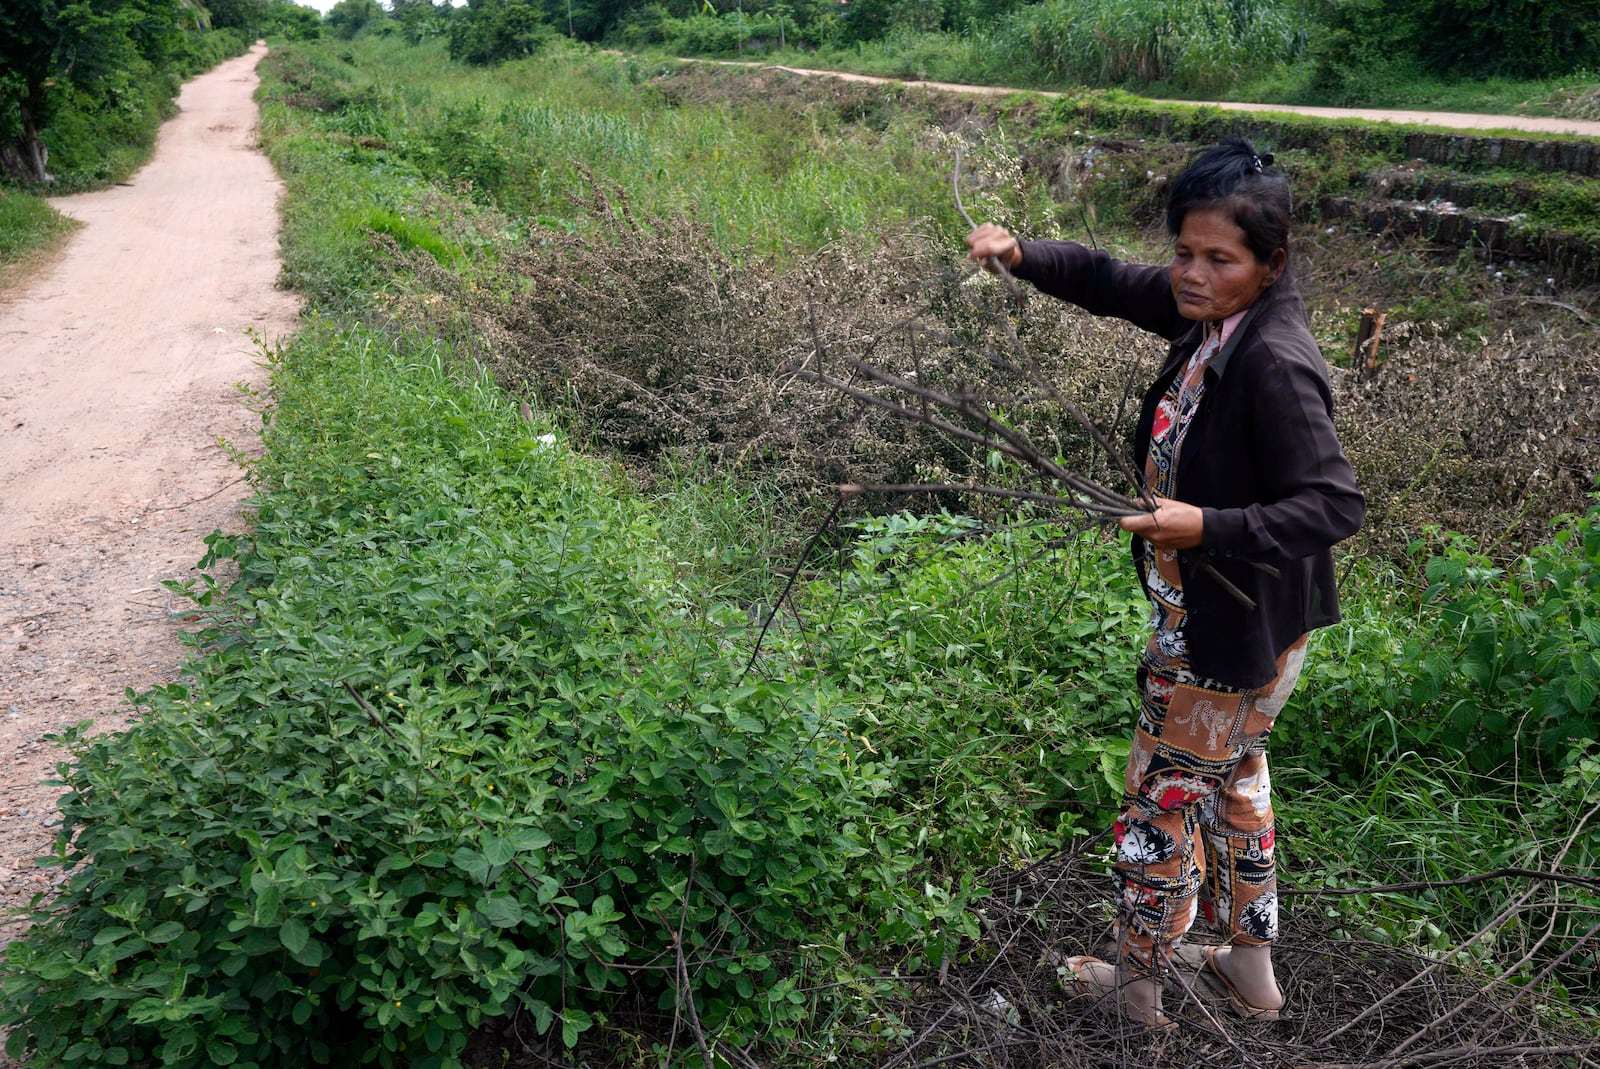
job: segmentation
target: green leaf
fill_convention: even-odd
[[[581,1034],[593,1026],[593,1019],[589,1014],[581,1010],[569,1009],[562,1014],[562,1034],[563,1044],[570,1049],[576,1045]]]
[[[508,928],[521,924],[525,915],[521,905],[512,894],[504,892],[496,892],[480,902],[479,909],[488,923],[495,927]]]
[[[542,829],[534,828],[520,828],[513,831],[509,837],[515,848],[519,852],[531,852],[548,846],[552,840],[550,835]]]
[[[323,944],[318,940],[310,938],[300,950],[291,952],[292,958],[299,964],[311,968],[320,966],[325,958],[325,952]]]
[[[484,855],[467,847],[462,847],[457,849],[451,857],[452,863],[480,884],[487,884],[491,865]]]
[[[182,936],[187,930],[185,925],[176,921],[169,921],[160,925],[153,930],[146,934],[145,938],[151,943],[167,943]]]
[[[498,837],[486,837],[483,842],[483,853],[489,865],[496,867],[500,867],[509,863],[516,856],[516,850],[509,839]]]
[[[300,919],[291,917],[284,921],[280,929],[280,939],[284,947],[293,955],[298,955],[306,946],[310,936],[310,931],[308,925]]]

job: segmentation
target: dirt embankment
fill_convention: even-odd
[[[172,678],[183,660],[176,606],[161,581],[190,575],[206,534],[218,527],[237,529],[244,488],[219,439],[248,448],[260,419],[242,403],[235,384],[262,378],[249,329],[270,339],[294,329],[298,301],[276,287],[279,178],[256,146],[255,66],[267,50],[261,46],[191,81],[179,97],[180,114],[163,127],[153,160],[132,181],[97,193],[58,199],[54,206],[84,224],[49,271],[0,297],[0,760],[0,907],[16,907],[50,885],[52,871],[33,867],[54,839],[56,789],[40,786],[63,754],[41,737],[86,718],[109,730],[123,726],[123,692]],[[0,927],[0,942],[18,930],[9,922]]]

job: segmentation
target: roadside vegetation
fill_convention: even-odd
[[[137,726],[114,738],[74,733],[56,852],[66,884],[7,953],[0,1016],[12,1052],[67,1066],[591,1064],[870,1065],[1023,1042],[995,1020],[1042,1035],[1081,1019],[1052,986],[1051,953],[1092,951],[1104,928],[1096,841],[1117,801],[1143,606],[1118,540],[1051,515],[961,497],[838,496],[837,484],[1006,480],[1004,460],[862,410],[794,375],[821,350],[947,381],[972,381],[1007,315],[1051,381],[1107,421],[1156,353],[1132,332],[1035,301],[1016,313],[1002,288],[963,265],[950,179],[959,143],[967,210],[1030,234],[1083,236],[1130,256],[1160,256],[1151,224],[1163,183],[1216,114],[1147,112],[1118,94],[987,106],[891,89],[819,86],[769,73],[711,73],[547,43],[535,59],[478,71],[447,62],[467,39],[430,10],[395,20],[410,31],[283,47],[264,68],[262,139],[285,181],[284,280],[310,300],[307,329],[272,352],[250,529],[209,538],[209,579],[184,591],[200,621],[186,679],[134,697]],[[1276,741],[1289,928],[1326,934],[1349,951],[1307,953],[1290,995],[1308,1022],[1286,1063],[1377,1062],[1393,1049],[1514,1036],[1530,1065],[1595,1046],[1600,780],[1600,508],[1594,490],[1591,284],[1381,234],[1318,215],[1319,198],[1351,190],[1394,146],[1353,127],[1269,126],[1305,214],[1298,255],[1374,524],[1342,559],[1346,623],[1317,634],[1307,676]],[[1422,960],[1445,970],[1415,1020],[1394,1013],[1316,1047],[1344,1019],[1337,970],[1386,981]],[[1088,469],[1106,463],[1051,407],[1020,398],[1006,416]],[[1369,300],[1392,311],[1379,367],[1350,360],[1353,320]],[[1038,984],[989,997],[1018,932]],[[1035,1048],[1053,1066],[1085,1064],[1086,1039]]]
[[[50,206],[43,198],[23,192],[0,188],[0,290],[27,276],[33,265],[60,245],[73,228],[73,223]]]
[[[396,3],[393,24],[383,19],[373,0],[344,0],[335,11],[367,32],[397,26],[412,40],[431,35],[448,36],[453,57],[488,63],[528,54],[552,36],[658,53],[814,66],[907,78],[1053,89],[1117,87],[1157,96],[1518,113],[1580,112],[1593,106],[1600,7],[1592,0],[1524,5],[1496,2],[1466,6],[1434,0],[1379,5],[1366,0],[1228,2],[1224,0],[860,0],[740,0],[736,3],[670,0],[635,5],[611,0],[478,0],[454,11],[419,0]]]

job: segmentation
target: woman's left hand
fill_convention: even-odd
[[[1152,513],[1142,513],[1121,518],[1118,526],[1159,548],[1166,549],[1186,549],[1201,546],[1203,533],[1203,514],[1200,508],[1174,500],[1156,497],[1157,509]]]

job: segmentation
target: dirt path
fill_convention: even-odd
[[[1488,115],[1464,113],[1377,109],[1360,109],[1229,102],[1173,101],[1154,102],[1216,107],[1223,110],[1257,112],[1281,112],[1337,119],[1355,119],[1423,125],[1462,130],[1493,130],[1600,137],[1600,122],[1565,118]],[[717,62],[722,65],[771,68],[805,76],[827,76],[849,81],[883,84],[895,83],[936,90],[991,96],[1022,92],[1052,98],[1063,95],[1055,92],[927,81],[912,81],[850,73],[746,62],[686,59],[682,62]]]
[[[59,210],[85,223],[47,273],[0,297],[0,804],[0,907],[20,906],[51,880],[30,861],[50,848],[56,791],[39,785],[62,755],[40,736],[87,718],[108,729],[123,726],[122,692],[173,678],[184,657],[164,579],[189,575],[211,529],[239,527],[238,505],[245,491],[218,438],[249,447],[260,419],[241,404],[235,383],[261,379],[247,327],[273,338],[295,328],[298,301],[276,287],[279,180],[256,143],[255,66],[267,49],[260,45],[184,86],[178,116],[164,125],[152,162],[121,187],[52,201]],[[0,943],[17,931],[5,924]]]

